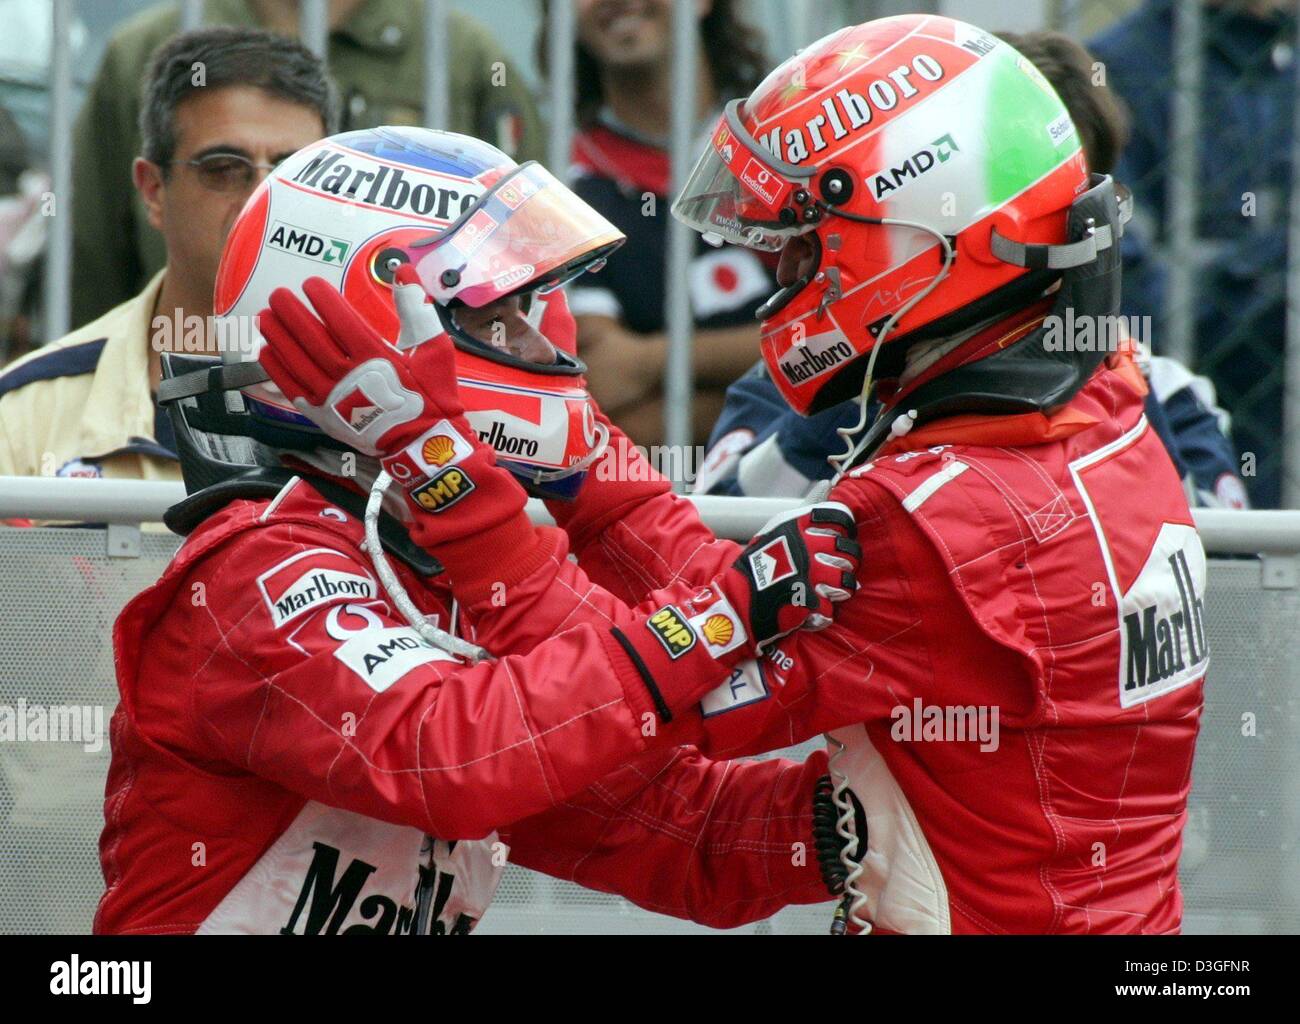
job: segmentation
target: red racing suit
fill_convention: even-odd
[[[893,442],[839,483],[829,496],[853,510],[864,552],[858,590],[825,632],[792,634],[711,703],[712,717],[694,716],[692,741],[715,758],[796,744],[826,731],[846,746],[835,762],[866,811],[868,838],[860,889],[866,896],[865,916],[881,931],[916,933],[1176,932],[1183,915],[1177,869],[1208,655],[1204,618],[1205,556],[1175,470],[1143,412],[1144,383],[1126,352],[1112,356],[1067,406],[1051,416],[964,417],[938,421]],[[591,577],[630,600],[644,588],[696,571],[691,559],[707,557],[709,533],[668,496],[626,504],[615,519],[575,515],[565,523],[577,555]],[[554,874],[599,887],[592,863],[526,846],[514,849]]]
[[[716,764],[679,745],[678,735],[699,730],[683,713],[730,673],[719,660],[688,652],[672,679],[661,679],[661,703],[680,712],[674,724],[661,720],[645,684],[610,636],[609,624],[627,624],[628,607],[591,585],[560,548],[555,572],[533,574],[503,604],[468,610],[476,640],[505,657],[469,667],[429,646],[393,612],[370,571],[361,523],[295,477],[274,501],[233,501],[191,534],[157,583],[127,605],[113,632],[121,703],[113,718],[101,859],[107,886],[94,922],[96,932],[468,932],[490,902],[507,858],[548,871],[581,862],[588,884],[623,894],[645,906],[724,928],[767,916],[786,904],[827,899],[811,851],[811,793],[826,761]],[[448,626],[447,591],[396,560],[393,565],[419,609]],[[736,558],[738,546],[721,542],[697,563],[708,579]]]

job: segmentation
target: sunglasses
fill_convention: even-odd
[[[171,160],[171,164],[181,164],[194,168],[201,186],[211,191],[227,193],[248,190],[258,182],[258,171],[273,171],[278,163],[256,163],[242,155],[230,153],[211,153],[200,158],[188,160]]]

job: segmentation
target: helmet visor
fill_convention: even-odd
[[[424,289],[442,306],[454,300],[476,309],[514,292],[533,287],[555,288],[600,262],[625,240],[625,236],[538,163],[528,162],[504,176],[447,231],[409,249],[412,261]]]
[[[811,231],[815,225],[803,222],[791,200],[795,190],[805,185],[816,169],[797,168],[775,159],[746,131],[739,117],[739,101],[730,103],[710,137],[710,142],[671,208],[674,216],[702,234],[757,250],[779,252],[789,238]]]

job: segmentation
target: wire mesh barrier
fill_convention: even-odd
[[[1284,0],[1263,0],[1253,8],[1282,11],[1273,30],[1245,5],[1143,0],[1056,0],[1011,9],[992,0],[896,3],[891,0],[751,0],[749,14],[769,34],[769,60],[846,24],[909,10],[936,11],[977,22],[990,30],[1056,28],[1089,46],[1095,59],[1092,84],[1110,88],[1129,110],[1128,142],[1110,170],[1136,197],[1136,219],[1125,245],[1125,317],[1142,318],[1155,351],[1178,358],[1214,383],[1241,458],[1244,481],[1257,507],[1300,507],[1300,267],[1290,236],[1300,234],[1300,191],[1291,185],[1298,171],[1296,40]],[[49,196],[71,210],[74,118],[114,23],[103,6],[65,0],[30,0],[20,8],[9,3],[18,31],[38,44],[0,53],[0,104],[14,105],[50,172]],[[570,0],[520,5],[517,18],[500,27],[502,44],[530,82],[547,117],[546,162],[561,176],[568,166],[573,134],[575,8]],[[676,227],[667,263],[665,306],[671,343],[666,375],[668,438],[682,444],[696,392],[690,355],[693,333],[688,282],[692,253]],[[453,62],[446,59],[448,18],[466,13],[489,20],[505,8],[453,0],[412,0],[411,13],[423,27],[424,74],[417,116],[434,127],[448,124]],[[72,217],[45,215],[43,341],[73,328]],[[692,163],[697,133],[684,100],[675,106],[669,150],[675,186]],[[300,0],[299,35],[317,52],[329,56],[328,5],[321,0]],[[178,28],[222,21],[224,7],[186,0],[179,5]],[[696,75],[696,48],[677,46],[674,93],[681,100]],[[676,0],[675,32],[688,39],[697,13],[692,0]],[[144,11],[152,0],[114,0],[118,19]],[[544,39],[551,70],[542,76],[531,58],[537,36]]]
[[[1125,244],[1124,313],[1148,318],[1154,350],[1177,358],[1215,384],[1219,404],[1231,415],[1231,436],[1241,456],[1243,476],[1257,507],[1300,506],[1300,443],[1296,408],[1300,387],[1300,260],[1296,259],[1298,146],[1296,36],[1286,20],[1296,7],[1281,0],[1250,5],[1148,0],[1055,0],[1050,23],[1089,46],[1093,57],[1093,85],[1107,85],[1128,108],[1129,138],[1112,172],[1135,193],[1135,220]]]
[[[109,760],[108,725],[117,698],[110,638],[113,621],[126,600],[154,580],[178,544],[171,535],[143,533],[135,557],[111,556],[109,535],[103,529],[32,529],[0,531],[0,651],[0,704],[15,708],[66,709],[74,727],[62,743],[29,735],[0,743],[0,933],[87,932],[103,885],[96,846],[103,821],[104,780]],[[1196,764],[1182,868],[1188,932],[1294,932],[1300,929],[1300,634],[1300,597],[1294,552],[1263,563],[1254,559],[1212,559],[1206,607],[1213,661]],[[701,930],[694,925],[645,912],[618,898],[510,867],[480,930],[489,933],[651,933]],[[766,934],[825,932],[831,905],[793,908],[742,930]]]

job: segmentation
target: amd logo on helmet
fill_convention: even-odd
[[[950,134],[945,134],[906,159],[899,165],[867,175],[866,181],[876,202],[880,202],[891,193],[899,190],[937,166],[946,162],[960,149]]]
[[[399,167],[366,163],[352,155],[329,149],[322,149],[290,180],[314,190],[336,196],[345,196],[365,204],[392,211],[407,212],[449,221],[458,218],[478,197],[474,194],[425,183],[411,185]]]
[[[791,384],[800,384],[829,372],[852,358],[855,352],[848,341],[836,333],[831,333],[809,339],[802,345],[796,345],[780,357],[779,365]]]

